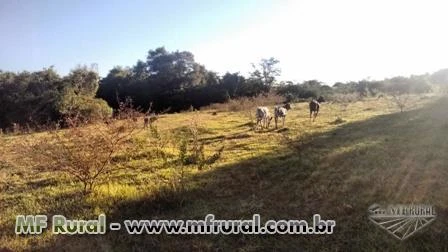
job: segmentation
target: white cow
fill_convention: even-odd
[[[284,124],[287,112],[291,107],[289,103],[284,104],[286,105],[280,106],[276,106],[274,109],[275,127],[276,129],[277,127],[278,118],[282,118],[282,127],[284,127]]]
[[[257,123],[256,121],[256,126],[261,125],[261,128],[266,127],[264,128],[269,128],[269,125],[271,121],[273,118],[270,114],[269,109],[266,107],[257,107],[256,112],[256,117]]]

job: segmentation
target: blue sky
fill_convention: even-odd
[[[271,3],[256,1],[216,1],[94,1],[27,1],[5,0],[0,2],[0,28],[4,35],[0,42],[0,69],[16,71],[23,70],[35,70],[54,65],[59,72],[65,73],[78,64],[98,63],[100,74],[104,75],[115,65],[132,65],[139,59],[145,59],[148,50],[164,45],[169,50],[191,50],[201,43],[229,34],[268,12]]]
[[[261,58],[274,56],[279,59],[282,70],[282,79],[302,80],[315,78],[331,84],[335,81],[358,80],[364,78],[376,79],[398,75],[420,74],[448,67],[447,35],[445,26],[448,22],[445,1],[359,1],[351,0],[329,1],[320,0],[300,1],[213,0],[177,1],[96,1],[2,0],[0,4],[0,28],[2,35],[0,42],[0,69],[12,71],[37,70],[53,65],[63,75],[79,64],[97,63],[100,75],[105,76],[114,65],[132,66],[139,59],[145,59],[148,50],[164,45],[169,50],[189,50],[196,56],[196,60],[212,70],[222,73],[226,71],[238,71],[245,74],[250,70],[250,63],[257,61]]]

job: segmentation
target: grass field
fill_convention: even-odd
[[[157,250],[254,251],[267,250],[332,251],[446,251],[448,247],[448,154],[448,98],[435,96],[415,97],[415,105],[403,113],[384,99],[367,99],[353,103],[342,113],[340,104],[323,104],[316,122],[310,122],[306,103],[295,104],[288,114],[285,128],[276,130],[252,131],[246,112],[219,112],[214,116],[211,110],[164,115],[155,123],[162,133],[181,131],[194,119],[200,127],[200,138],[209,154],[224,145],[222,157],[211,167],[201,170],[193,166],[185,168],[184,188],[179,189],[175,180],[179,168],[175,165],[161,166],[161,161],[148,155],[136,155],[115,163],[119,170],[105,178],[94,192],[86,196],[81,193],[81,185],[69,179],[67,175],[16,164],[11,161],[17,158],[14,144],[31,135],[0,136],[0,246],[11,250],[74,251],[147,251]],[[49,216],[61,214],[73,219],[96,218],[99,213],[105,213],[109,222],[130,219],[202,219],[211,212],[219,219],[247,219],[257,212],[263,219],[309,219],[317,212],[325,219],[336,219],[336,227],[333,235],[183,235],[129,235],[123,231],[109,232],[105,235],[54,235],[47,231],[40,235],[14,235],[15,216],[19,214],[44,214]],[[436,206],[437,220],[423,231],[404,241],[399,241],[370,222],[367,217],[367,208],[374,203],[427,203]],[[135,138],[145,139],[148,133],[140,132]],[[341,116],[346,122],[335,123],[336,116]]]

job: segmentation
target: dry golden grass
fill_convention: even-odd
[[[199,171],[195,166],[185,166],[184,188],[180,189],[178,183],[179,167],[173,163],[166,164],[151,152],[152,147],[145,142],[150,138],[149,131],[144,131],[135,136],[135,142],[141,144],[141,151],[129,157],[117,157],[116,166],[120,169],[102,181],[92,194],[85,196],[80,192],[80,185],[63,174],[45,172],[34,166],[19,166],[12,161],[18,157],[14,147],[30,135],[0,136],[0,246],[16,250],[118,251],[177,250],[238,250],[245,251],[268,250],[377,251],[445,250],[448,202],[446,197],[448,173],[447,167],[448,131],[447,98],[431,97],[425,98],[413,97],[414,105],[410,110],[402,113],[386,99],[367,99],[350,104],[346,109],[338,103],[324,103],[316,122],[310,122],[307,103],[294,104],[286,119],[285,129],[253,131],[247,115],[243,112],[218,112],[215,116],[211,110],[164,115],[156,121],[160,135],[170,138],[188,128],[192,120],[198,123],[200,137],[209,155],[221,147],[225,147],[222,158],[213,166]],[[334,235],[317,236],[291,235],[257,236],[243,235],[197,235],[185,236],[163,235],[154,236],[146,235],[131,236],[124,232],[109,232],[103,236],[78,235],[74,236],[54,235],[48,232],[38,236],[18,236],[14,234],[15,216],[19,214],[62,214],[71,218],[92,218],[101,213],[106,213],[109,222],[127,219],[202,219],[207,213],[214,213],[218,219],[245,219],[258,212],[264,219],[308,219],[316,212],[325,218],[337,220]],[[400,242],[370,223],[367,217],[367,207],[374,203],[413,203],[433,203],[438,213],[438,221],[405,242]],[[177,148],[167,148],[167,152],[176,155]],[[335,121],[340,116],[344,122]]]

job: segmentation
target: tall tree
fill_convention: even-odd
[[[147,63],[143,61],[139,60],[138,60],[135,66],[133,66],[132,71],[132,77],[138,80],[144,80],[148,78],[150,74],[148,68]]]
[[[241,95],[241,88],[243,87],[245,80],[244,76],[242,76],[238,73],[229,73],[227,72],[222,78],[221,83],[223,87],[226,91],[230,99],[231,98],[235,98]]]
[[[276,78],[280,75],[281,71],[279,67],[277,66],[279,62],[280,61],[276,59],[272,57],[268,59],[262,59],[257,65],[253,64],[252,63],[253,71],[250,76],[254,79],[260,80],[262,83],[267,89],[268,90],[274,85]]]

